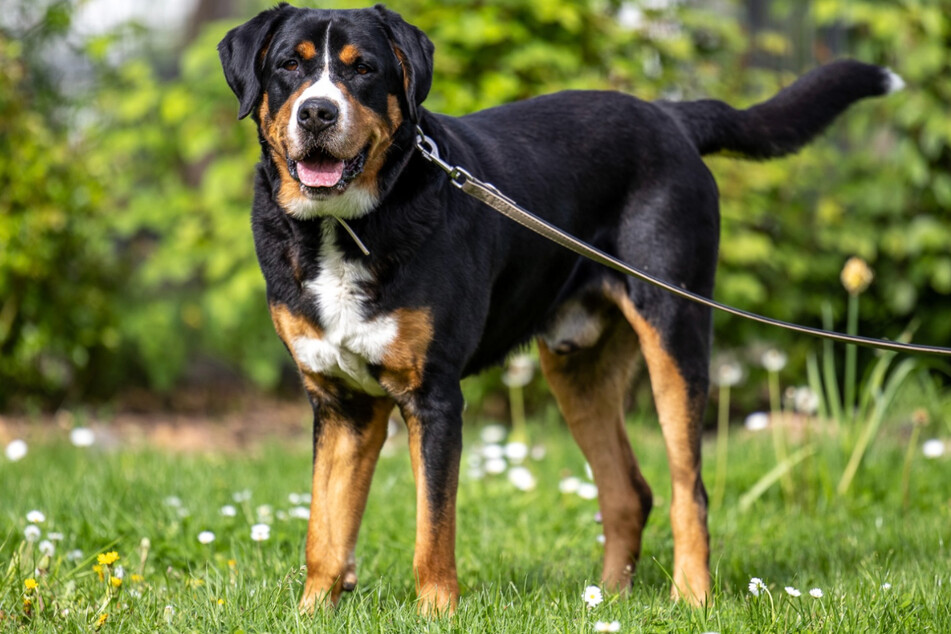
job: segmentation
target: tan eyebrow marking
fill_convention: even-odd
[[[295,47],[295,51],[300,55],[302,59],[309,60],[315,57],[317,52],[314,43],[310,41],[302,41]]]
[[[341,50],[339,54],[339,59],[345,64],[352,64],[360,57],[360,53],[356,46],[352,44],[346,44]]]

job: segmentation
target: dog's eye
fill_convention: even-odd
[[[288,71],[295,71],[298,69],[299,65],[298,61],[294,59],[289,59],[281,64],[281,68]]]
[[[371,68],[367,64],[359,63],[354,67],[356,72],[361,75],[365,75],[371,72]]]

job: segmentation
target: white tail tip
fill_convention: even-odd
[[[900,76],[889,69],[885,68],[886,78],[886,95],[900,91],[905,88],[905,82]]]

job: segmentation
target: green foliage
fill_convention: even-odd
[[[61,126],[44,117],[36,108],[38,100],[32,91],[23,45],[0,36],[0,185],[0,393],[0,408],[17,391],[26,391],[48,398],[60,395],[69,386],[82,391],[89,376],[105,371],[104,364],[121,341],[116,322],[115,292],[121,285],[123,275],[119,260],[101,229],[108,221],[108,196],[101,182],[82,159],[88,148],[84,139],[68,138]]]
[[[436,42],[435,82],[426,107],[453,115],[564,88],[619,89],[647,99],[717,97],[742,107],[768,97],[805,69],[832,57],[826,41],[846,41],[835,53],[893,66],[910,84],[903,95],[858,105],[821,141],[794,158],[761,164],[714,158],[710,162],[722,190],[723,232],[717,298],[787,320],[818,324],[825,299],[839,295],[838,272],[849,255],[862,255],[877,271],[859,330],[867,334],[896,336],[914,313],[919,320],[918,339],[938,344],[951,342],[951,321],[944,318],[951,293],[951,130],[945,110],[951,94],[946,46],[951,28],[951,0],[932,2],[816,0],[812,4],[773,2],[768,27],[752,35],[742,23],[743,3],[680,3],[635,14],[618,0],[508,0],[501,2],[408,0],[389,3]],[[259,151],[252,123],[235,121],[236,105],[218,67],[215,45],[226,30],[253,13],[211,25],[174,60],[156,54],[146,30],[123,28],[120,37],[95,36],[76,52],[96,69],[90,90],[62,95],[40,70],[42,54],[24,59],[21,44],[4,39],[0,57],[0,133],[5,151],[0,158],[0,407],[33,398],[44,404],[110,393],[120,386],[143,383],[158,390],[172,387],[197,360],[213,359],[263,386],[273,386],[287,357],[269,325],[248,224],[253,167]],[[716,334],[720,347],[736,348],[765,337],[792,347],[791,337],[719,315]],[[42,24],[42,47],[68,32],[73,4],[53,1]],[[801,365],[812,342],[798,342],[789,353]],[[321,4],[325,9],[367,6],[349,0]],[[24,1],[16,8],[26,15],[32,5]]]

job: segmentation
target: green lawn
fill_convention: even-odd
[[[416,616],[411,569],[415,511],[412,479],[403,434],[391,440],[379,464],[358,547],[359,585],[334,612],[301,618],[294,607],[302,588],[305,520],[294,517],[292,496],[308,489],[309,447],[274,443],[246,453],[174,454],[119,448],[75,448],[65,440],[52,444],[32,443],[26,457],[14,463],[0,458],[0,574],[0,630],[90,631],[108,613],[99,631],[380,631],[593,632],[597,621],[619,621],[621,631],[670,631],[951,632],[951,460],[929,459],[915,451],[907,503],[902,496],[901,475],[906,443],[899,434],[877,440],[847,497],[837,497],[834,489],[847,457],[832,437],[821,440],[819,452],[794,470],[791,498],[772,486],[746,513],[737,511],[737,499],[776,464],[770,433],[732,429],[725,501],[710,517],[715,596],[704,610],[668,602],[671,543],[666,457],[655,422],[632,422],[630,432],[644,471],[655,492],[655,510],[646,529],[644,552],[630,597],[607,595],[599,606],[588,609],[581,597],[586,586],[598,582],[601,551],[596,501],[559,491],[559,482],[568,475],[586,480],[583,459],[562,427],[548,423],[530,428],[534,444],[545,447],[544,458],[525,460],[537,483],[533,490],[519,491],[504,474],[476,479],[467,474],[480,441],[477,427],[470,430],[459,498],[458,560],[463,599],[454,619],[428,620]],[[120,587],[109,589],[109,566],[96,573],[97,554],[116,551],[124,571]],[[24,535],[31,509],[44,513],[39,540],[28,544]],[[251,541],[251,528],[259,514],[272,527],[267,541]],[[715,451],[710,437],[704,469],[712,490]],[[39,543],[59,533],[51,559],[39,555]],[[760,577],[769,589],[755,598],[748,589],[752,577]],[[210,544],[199,544],[198,533],[209,530],[216,536]],[[235,517],[221,515],[224,504],[235,506]],[[801,597],[787,596],[786,585],[800,590]],[[822,599],[808,595],[812,588],[822,589]],[[26,591],[27,579],[36,579],[37,588]]]

